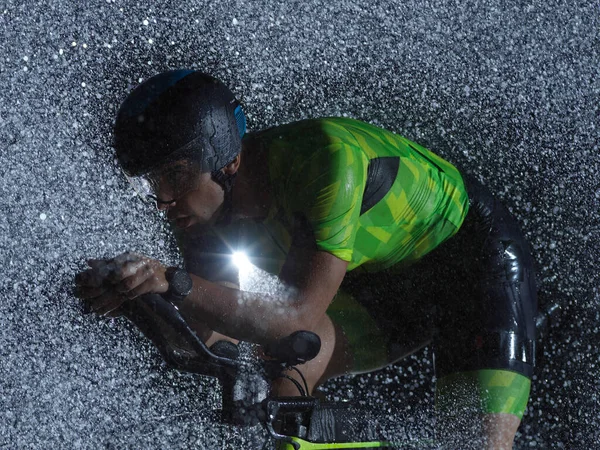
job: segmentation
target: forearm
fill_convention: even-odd
[[[298,300],[294,298],[285,298],[281,295],[277,296],[247,292],[217,284],[196,276],[192,275],[194,287],[191,293],[185,299],[180,307],[182,314],[194,321],[203,323],[212,330],[232,338],[262,344],[287,335],[301,328],[303,322]]]
[[[185,308],[185,311],[180,308],[180,313],[191,328],[196,332],[197,336],[203,340],[205,344],[209,347],[217,341],[225,340],[233,342],[237,344],[238,340],[217,332],[209,328],[206,323],[200,320],[198,316],[191,314],[190,308]],[[227,282],[215,282],[219,285],[235,289],[239,289],[239,287],[233,283]]]

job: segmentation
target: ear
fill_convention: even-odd
[[[225,174],[230,175],[236,174],[238,170],[240,165],[241,159],[241,153],[235,157],[235,159],[222,169]]]

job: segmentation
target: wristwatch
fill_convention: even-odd
[[[172,303],[180,303],[191,293],[193,285],[190,275],[183,269],[176,267],[168,267],[165,273],[165,277],[168,283],[168,291],[163,295],[166,300]]]

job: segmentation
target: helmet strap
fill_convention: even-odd
[[[226,174],[220,170],[213,170],[211,174],[212,179],[222,187],[224,191],[224,197],[223,212],[218,222],[220,225],[228,225],[231,221],[233,204],[232,193],[232,189],[237,173],[231,174]]]
[[[212,179],[220,185],[224,190],[226,194],[230,193],[234,183],[235,178],[238,173],[230,174],[226,174],[220,170],[213,170],[211,174]]]

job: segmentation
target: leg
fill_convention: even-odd
[[[445,443],[452,444],[462,442],[470,443],[461,448],[512,449],[514,438],[525,410],[530,390],[530,379],[520,374],[506,370],[478,370],[478,371],[454,373],[439,380],[436,386],[436,407],[438,411],[440,440]]]
[[[513,414],[499,413],[491,413],[483,415],[483,432],[486,442],[485,450],[508,450],[512,449],[515,435],[521,422],[520,418]]]
[[[397,275],[391,273],[390,278],[375,280],[373,276],[351,285],[358,296],[351,295],[345,290],[340,290],[327,310],[327,314],[313,330],[321,337],[322,345],[321,353],[313,360],[298,367],[307,379],[310,393],[317,386],[336,376],[352,373],[364,373],[379,369],[420,349],[431,340],[431,332],[426,311],[419,310],[421,303],[406,301],[401,293],[382,296],[373,293],[373,286],[392,286],[390,279],[397,279]],[[273,383],[273,389],[279,396],[298,395],[298,389],[288,380],[282,379]],[[371,301],[372,308],[368,309],[356,300],[356,297]],[[288,375],[300,382],[300,378],[295,371],[289,371]],[[376,305],[374,299],[388,301],[387,305]],[[397,316],[391,318],[389,312],[392,306]]]
[[[438,380],[436,395],[441,437],[455,443],[457,447],[498,449],[512,448],[514,438],[527,404],[533,370],[535,347],[535,318],[537,307],[533,262],[527,243],[516,222],[507,209],[476,181],[469,180],[468,187],[471,206],[468,215],[456,236],[450,240],[446,247],[446,259],[456,271],[449,295],[441,296],[438,305],[438,331],[435,341],[436,373]]]
[[[342,330],[338,327],[334,325],[330,318],[326,315],[312,331],[320,336],[322,344],[321,351],[317,357],[310,361],[297,367],[303,374],[307,382],[310,395],[318,385],[330,378],[348,373],[352,365],[352,359],[348,347],[348,342]],[[295,385],[290,381],[284,378],[280,378],[272,383],[272,394],[279,396],[298,396],[299,392]],[[285,373],[302,384],[302,380],[296,371],[290,370]]]

